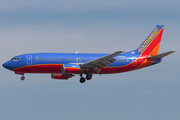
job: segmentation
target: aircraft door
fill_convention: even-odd
[[[81,59],[78,57],[77,59],[76,57],[76,62],[79,63],[81,63]]]
[[[26,56],[27,58],[27,65],[31,65],[32,63],[32,55],[28,55]]]

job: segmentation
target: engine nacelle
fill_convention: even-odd
[[[60,74],[54,73],[51,75],[52,79],[61,79],[68,80],[68,78],[70,78],[74,76],[75,75],[69,74]]]
[[[62,73],[69,74],[80,74],[78,73],[82,72],[80,66],[79,65],[69,64],[63,64],[61,69]]]

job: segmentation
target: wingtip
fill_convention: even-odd
[[[178,50],[171,50],[173,51],[169,51],[172,53],[176,52]]]
[[[126,51],[116,51],[116,53],[124,53]]]

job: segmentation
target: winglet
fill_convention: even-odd
[[[155,59],[162,58],[172,53],[177,52],[175,51],[171,51],[167,52],[160,54],[148,57],[147,59],[153,59],[154,60]]]

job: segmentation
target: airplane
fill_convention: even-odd
[[[109,74],[126,72],[135,70],[153,65],[157,64],[161,62],[162,58],[176,51],[171,51],[159,54],[158,53],[161,41],[162,33],[163,33],[164,25],[157,25],[155,28],[140,46],[136,49],[126,52],[122,51],[118,51],[111,54],[79,53],[34,53],[19,55],[14,57],[10,60],[4,63],[3,67],[15,72],[15,74],[17,74],[22,75],[21,80],[25,79],[24,73],[47,73],[51,74],[52,79],[67,80],[72,77],[76,74],[80,74],[80,83],[84,83],[87,79],[88,80],[92,79],[93,74]],[[84,79],[83,75],[87,75]]]

